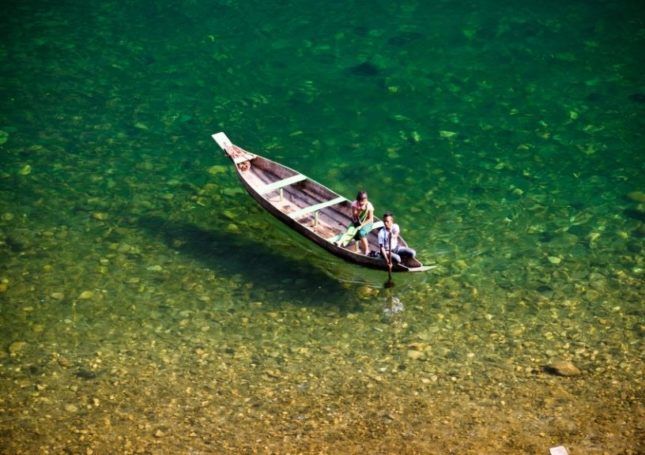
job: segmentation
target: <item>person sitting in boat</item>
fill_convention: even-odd
[[[403,258],[407,257],[414,258],[416,255],[416,251],[411,248],[400,246],[398,242],[398,237],[400,233],[400,229],[398,224],[394,223],[394,218],[392,212],[386,212],[382,218],[384,226],[379,232],[378,237],[378,242],[381,256],[384,258],[390,268],[395,263],[400,263]]]
[[[364,254],[368,255],[370,254],[367,236],[372,229],[372,225],[374,220],[374,206],[368,201],[368,197],[366,191],[359,191],[357,195],[356,200],[352,202],[351,206],[353,226],[357,229],[354,239],[361,244]]]

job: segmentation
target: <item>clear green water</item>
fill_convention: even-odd
[[[643,167],[645,18],[638,2],[385,2],[135,2],[25,3],[8,7],[0,24],[0,334],[0,449],[1,453],[544,453],[562,443],[574,454],[643,452],[643,246],[645,206]],[[395,210],[405,235],[424,261],[440,267],[422,277],[397,276],[391,292],[381,288],[385,277],[341,262],[312,247],[270,218],[244,193],[209,135],[222,129],[241,146],[287,164],[347,196],[366,188],[378,211]],[[571,361],[582,373],[574,377],[551,376],[543,367],[559,360]]]

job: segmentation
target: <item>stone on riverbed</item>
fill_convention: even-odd
[[[74,413],[78,412],[78,408],[76,405],[69,403],[71,404],[66,404],[65,407],[64,407],[67,412]]]
[[[645,203],[645,193],[641,191],[633,191],[629,193],[628,192],[627,197],[631,200],[640,203]]]
[[[359,287],[356,291],[357,296],[361,299],[364,300],[368,300],[374,297],[378,294],[377,290],[369,286],[365,285]]]
[[[425,358],[425,353],[421,351],[411,349],[407,351],[407,356],[409,359],[416,360],[420,360]]]
[[[93,298],[94,296],[94,295],[93,291],[86,290],[86,291],[81,292],[81,293],[78,298],[80,300],[89,300]]]
[[[109,216],[106,212],[93,212],[91,215],[92,218],[99,221],[104,221],[108,220]]]
[[[95,372],[89,370],[83,369],[79,369],[75,374],[76,377],[81,379],[88,380],[96,379],[97,375]]]
[[[561,376],[567,377],[578,376],[582,374],[580,370],[571,362],[562,360],[558,360],[544,366],[544,371],[551,374]]]
[[[22,354],[27,345],[28,344],[24,341],[13,341],[9,346],[8,351],[10,356],[13,357],[17,357],[17,356]]]

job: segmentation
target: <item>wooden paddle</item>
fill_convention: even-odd
[[[384,285],[385,288],[390,288],[394,286],[394,282],[392,280],[392,260],[391,243],[391,239],[392,233],[390,230],[388,238],[388,258],[389,256],[388,265],[388,280]]]

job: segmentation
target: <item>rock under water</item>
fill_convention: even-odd
[[[349,72],[354,75],[361,76],[377,76],[380,72],[379,68],[373,64],[369,62],[364,62],[349,68]]]
[[[550,374],[567,377],[578,376],[582,374],[580,370],[570,361],[560,361],[555,361],[543,367],[544,371]]]
[[[634,93],[629,96],[629,98],[630,100],[637,103],[641,104],[645,103],[645,94],[641,93]]]

